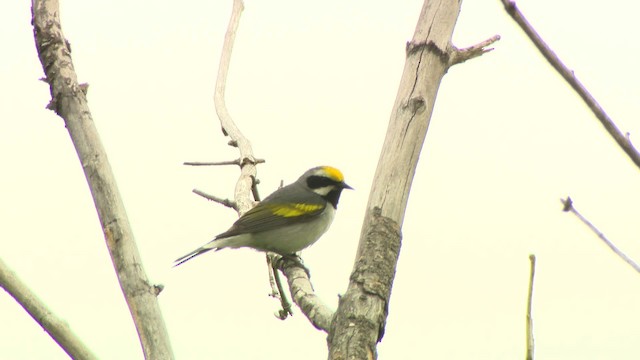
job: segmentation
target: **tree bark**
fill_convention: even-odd
[[[347,292],[342,296],[328,335],[329,359],[377,359],[376,344],[383,338],[393,280],[401,243],[401,229],[411,185],[420,153],[427,131],[440,82],[450,66],[460,61],[451,61],[457,51],[451,44],[451,37],[462,3],[458,1],[425,1],[417,25],[413,38],[407,45],[407,57],[397,97],[392,111],[389,125],[372,186],[357,253]]]

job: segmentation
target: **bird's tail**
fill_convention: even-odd
[[[215,243],[215,240],[212,241],[191,252],[179,258],[174,261],[174,267],[178,266],[187,261],[195,257],[214,249],[217,250],[218,248]]]

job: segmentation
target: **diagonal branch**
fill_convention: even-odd
[[[32,0],[32,20],[37,51],[46,76],[46,81],[50,86],[52,99],[48,107],[56,112],[64,120],[84,171],[104,233],[106,241],[117,276],[138,333],[144,354],[146,359],[172,359],[173,355],[168,336],[156,297],[158,288],[150,284],[144,270],[124,206],[117,187],[115,179],[95,126],[88,106],[85,92],[86,88],[78,84],[70,53],[70,49],[61,29],[59,13],[59,5],[57,0]]]
[[[509,0],[501,0],[507,12],[526,34],[545,58],[554,68],[570,85],[578,94],[621,148],[628,155],[638,168],[640,168],[640,154],[635,148],[628,137],[621,132],[597,101],[577,78],[572,70],[568,68],[545,42],[528,21],[517,7],[515,1]]]
[[[54,340],[71,358],[76,359],[89,360],[98,359],[86,346],[71,330],[66,322],[59,318],[19,279],[14,272],[9,269],[4,262],[0,259],[0,287],[5,289]]]
[[[292,298],[295,303],[314,326],[318,329],[328,332],[329,330],[333,315],[333,311],[325,305],[315,293],[308,274],[303,267],[301,267],[299,262],[294,261],[290,258],[284,257],[278,261],[280,270],[284,273],[287,279],[292,296]]]
[[[573,205],[573,200],[569,197],[565,200],[560,200],[563,204],[563,211],[572,213],[591,230],[617,255],[637,272],[640,273],[640,266],[623,252],[614,244],[594,225],[581,214],[577,210]]]

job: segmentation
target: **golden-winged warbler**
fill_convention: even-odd
[[[227,231],[220,234],[208,243],[193,251],[177,259],[174,266],[179,265],[201,254],[214,249],[247,247],[262,251],[274,252],[283,255],[290,255],[302,250],[313,244],[327,231],[333,220],[340,196],[343,189],[353,189],[344,182],[343,174],[337,169],[329,166],[318,166],[307,171],[295,182],[277,190],[239,218]]]

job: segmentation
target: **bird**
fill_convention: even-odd
[[[285,256],[293,255],[315,243],[329,228],[334,218],[340,196],[343,189],[354,189],[344,182],[344,175],[337,169],[330,166],[318,166],[308,170],[294,182],[277,190],[244,214],[226,231],[216,236],[213,240],[181,257],[175,260],[174,267],[179,265],[211,250],[219,250],[225,248],[239,248],[246,247],[265,252],[272,252]]]

